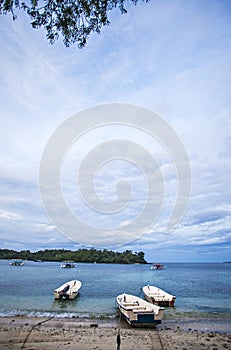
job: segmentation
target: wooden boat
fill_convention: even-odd
[[[164,265],[160,263],[155,263],[157,264],[153,264],[151,267],[151,269],[158,270],[166,269],[165,268],[165,266]]]
[[[57,300],[73,300],[77,295],[82,285],[82,284],[80,281],[76,280],[72,280],[70,281],[65,283],[58,288],[54,290],[54,298]]]
[[[23,266],[24,264],[24,262],[20,260],[15,260],[11,262],[10,261],[10,265],[15,266]]]
[[[66,262],[66,263],[61,264],[60,267],[63,268],[75,268],[75,264]]]
[[[160,324],[162,319],[164,315],[164,308],[158,306],[150,303],[136,296],[124,293],[116,297],[117,303],[120,311],[130,325],[138,327],[146,327],[144,326],[152,327]]]
[[[164,306],[174,306],[175,300],[176,300],[176,296],[170,294],[157,287],[147,285],[143,287],[143,292],[147,301],[154,304]]]

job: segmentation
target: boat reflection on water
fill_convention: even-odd
[[[70,302],[68,299],[64,300],[59,299],[55,299],[52,304],[52,309],[57,310],[62,309],[67,309],[69,312],[76,311],[77,305],[79,299],[78,297],[76,298]]]

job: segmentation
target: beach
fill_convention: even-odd
[[[63,349],[72,350],[76,349],[81,350],[109,350],[113,349],[128,350],[132,350],[136,349],[143,350],[156,349],[154,350],[173,349],[189,350],[192,349],[200,350],[205,349],[214,350],[231,349],[231,334],[220,332],[198,330],[195,328],[190,328],[186,329],[176,324],[170,327],[163,324],[154,328],[133,328],[124,322],[114,321],[97,321],[69,319],[31,317],[23,316],[18,316],[14,317],[0,317],[0,348],[6,350],[28,349],[32,350]],[[120,347],[118,344],[118,334],[120,334]]]

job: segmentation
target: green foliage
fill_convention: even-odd
[[[17,18],[16,11],[22,9],[29,15],[32,28],[37,28],[44,27],[46,31],[46,37],[52,45],[58,38],[61,33],[63,37],[63,41],[66,46],[77,42],[80,48],[84,47],[91,32],[100,33],[102,27],[110,24],[108,17],[108,12],[117,7],[118,7],[122,14],[127,12],[125,5],[126,0],[65,0],[46,0],[42,1],[32,0],[28,1],[10,0],[0,0],[0,14],[4,14],[11,13],[14,20]],[[127,0],[128,1],[136,5],[139,0]],[[148,0],[141,0],[147,2]]]
[[[144,258],[144,253],[142,252],[136,253],[138,252],[133,253],[131,250],[127,250],[123,253],[106,250],[97,250],[93,248],[91,249],[81,249],[74,251],[70,250],[58,249],[51,249],[41,250],[33,253],[29,250],[25,250],[18,252],[13,250],[5,249],[0,249],[0,259],[20,259],[27,260],[58,261],[58,262],[65,261],[83,262],[94,263],[107,263],[130,264],[139,263],[143,264],[147,263]]]

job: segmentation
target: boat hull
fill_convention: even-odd
[[[156,300],[152,297],[147,297],[149,296],[145,295],[146,300],[151,303],[159,306],[168,307],[174,307],[175,302],[176,298],[174,298],[171,300]]]
[[[75,264],[71,262],[63,262],[60,266],[61,268],[65,268],[70,269],[71,268],[75,268]]]
[[[132,319],[131,315],[127,315],[127,314],[124,309],[119,307],[119,309],[123,317],[127,322],[129,324],[134,327],[155,327],[162,322],[160,321],[162,320],[155,320],[153,314],[147,314],[137,315],[137,319]]]
[[[23,266],[24,264],[24,262],[22,261],[14,261],[9,263],[11,264],[9,265],[14,266]]]
[[[159,288],[152,286],[144,286],[143,288],[143,292],[146,300],[151,303],[160,306],[165,306],[174,307],[176,296],[170,294],[164,291]]]
[[[55,300],[71,300],[75,299],[78,294],[82,284],[80,281],[74,280],[72,281],[67,282],[55,290],[54,291],[54,296]]]
[[[78,294],[79,293],[73,293],[69,295],[68,294],[64,295],[59,294],[61,293],[55,292],[54,293],[54,299],[57,300],[71,300],[75,299]]]
[[[122,315],[125,319],[131,326],[138,327],[154,327],[159,324],[160,324],[162,319],[164,315],[164,308],[159,307],[148,302],[138,297],[131,295],[126,294],[122,294],[116,298],[119,309]]]

